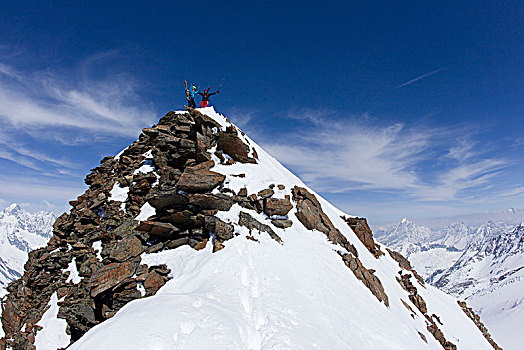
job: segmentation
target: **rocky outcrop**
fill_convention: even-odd
[[[458,300],[457,302],[458,304],[467,316],[474,322],[477,327],[481,332],[485,338],[495,350],[502,350],[502,348],[495,342],[491,336],[491,335],[488,330],[481,321],[479,316],[474,312],[472,308],[468,307],[465,301],[462,301]]]
[[[456,350],[457,346],[451,342],[447,340],[446,339],[443,333],[434,322],[427,322],[427,329],[433,336],[442,346],[445,350]]]
[[[277,215],[280,216],[286,216],[293,207],[289,199],[287,198],[283,199],[273,198],[267,198],[264,207],[264,212],[269,216]]]
[[[366,218],[358,217],[346,217],[342,216],[342,218],[348,225],[353,231],[359,239],[370,252],[377,258],[385,254],[380,250],[380,246],[374,241],[373,236],[371,229],[367,223]]]
[[[425,283],[423,279],[412,267],[410,262],[401,254],[400,253],[395,251],[388,248],[386,248],[386,249],[392,258],[398,263],[400,268],[410,271],[417,280],[421,286],[425,286]]]
[[[272,230],[270,226],[261,223],[255,219],[249,214],[241,211],[239,214],[239,220],[238,224],[241,226],[245,226],[251,232],[254,228],[260,232],[264,232],[268,233],[271,238],[280,243],[282,242],[282,239]]]
[[[229,156],[235,161],[246,163],[256,163],[256,160],[254,156],[256,153],[251,157],[249,156],[250,152],[250,148],[242,141],[238,135],[235,127],[233,126],[227,128],[225,132],[220,134],[217,141],[217,149],[221,151]]]
[[[409,293],[408,298],[426,319],[426,323],[427,329],[442,346],[446,350],[453,350],[458,349],[456,345],[446,339],[443,333],[439,328],[437,324],[438,323],[442,324],[439,317],[436,314],[428,315],[427,304],[419,293],[416,287],[412,284],[410,279],[414,275],[415,271],[411,269],[411,266],[408,260],[403,257],[400,253],[387,249],[392,258],[398,262],[401,269],[397,278],[397,280],[404,290],[405,290]],[[405,301],[401,299],[402,303],[412,312],[413,312],[411,308]],[[404,269],[412,273],[403,273]]]
[[[389,301],[379,278],[373,275],[373,270],[365,268],[358,257],[357,250],[337,228],[336,229],[328,216],[323,212],[320,204],[316,197],[304,188],[296,186],[292,189],[293,200],[296,202],[296,217],[307,229],[320,231],[326,235],[329,241],[346,249],[347,253],[339,253],[345,263],[359,280],[365,285],[378,300],[389,306]]]
[[[196,249],[202,249],[212,240],[214,252],[222,249],[225,241],[234,237],[234,226],[214,216],[218,211],[229,210],[235,202],[263,213],[269,198],[270,205],[267,210],[282,213],[289,205],[273,201],[269,195],[249,199],[226,191],[222,193],[209,193],[216,188],[220,191],[226,176],[210,170],[215,164],[209,151],[216,147],[236,161],[256,163],[256,152],[243,142],[236,129],[230,128],[224,132],[216,121],[190,108],[186,113],[168,113],[153,127],[144,129],[139,138],[117,157],[107,157],[84,179],[89,189],[71,203],[71,212],[63,214],[55,221],[53,235],[48,246],[30,253],[23,277],[11,283],[2,304],[3,313],[2,322],[6,335],[0,348],[33,349],[34,336],[39,330],[38,324],[53,293],[57,292],[60,299],[58,316],[68,323],[67,331],[73,342],[94,326],[113,316],[119,309],[132,300],[155,294],[169,279],[169,270],[164,266],[148,266],[141,263],[141,255],[188,245]],[[282,241],[269,227],[253,220],[246,221],[249,227],[267,231],[275,240]],[[70,273],[64,273],[74,260],[81,282],[74,283],[68,279]],[[133,220],[147,207],[151,208],[151,215],[140,222]],[[124,189],[128,197],[115,200],[112,195],[117,188]],[[156,171],[140,169],[146,163]]]
[[[389,306],[389,300],[379,279],[374,274],[374,270],[365,268],[359,259],[351,254],[341,254],[342,258],[344,262],[351,270],[354,274],[372,293],[379,301],[384,302],[385,306]]]
[[[205,192],[210,191],[226,180],[224,175],[208,170],[215,164],[212,160],[191,167],[187,167],[181,175],[176,187],[182,191],[193,193],[198,192]]]

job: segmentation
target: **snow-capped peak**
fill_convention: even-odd
[[[11,212],[16,208],[20,208],[17,203],[12,203],[12,204],[5,208],[4,210],[7,212]]]
[[[13,203],[0,212],[0,285],[5,286],[12,280],[19,277],[23,270],[23,266],[27,258],[27,253],[31,250],[45,246],[51,235],[53,222],[56,220],[57,216],[54,212],[42,212],[30,213],[25,210],[15,203]]]

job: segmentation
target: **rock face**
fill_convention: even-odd
[[[187,167],[181,176],[177,184],[178,189],[183,191],[192,193],[199,192],[205,192],[210,191],[216,187],[224,181],[225,176],[208,170],[215,164],[212,160],[192,167]]]
[[[255,219],[249,214],[244,212],[240,212],[239,217],[239,225],[247,227],[251,232],[254,228],[260,232],[265,232],[269,234],[271,238],[272,238],[278,242],[282,242],[282,239],[272,230],[270,226],[261,223]]]
[[[244,143],[237,135],[237,133],[234,127],[226,129],[226,132],[219,135],[217,142],[217,146],[219,150],[228,155],[235,161],[246,163],[256,163],[256,157],[249,157],[250,150],[249,146]]]
[[[384,254],[380,249],[380,246],[374,241],[372,232],[365,218],[355,217],[343,217],[343,218],[360,240],[373,255],[377,258]]]
[[[280,216],[284,216],[288,214],[288,213],[292,208],[293,207],[290,201],[286,198],[287,199],[268,198],[264,207],[264,212],[269,216],[277,215]]]

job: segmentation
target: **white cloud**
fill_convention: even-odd
[[[85,186],[81,184],[77,186],[73,186],[69,184],[54,183],[50,184],[45,181],[35,181],[35,179],[23,178],[19,178],[14,181],[11,179],[0,179],[0,196],[11,198],[18,198],[18,200],[29,201],[41,201],[44,197],[46,201],[58,203],[65,203],[70,200],[76,198],[77,196],[85,191]]]
[[[502,193],[500,196],[503,197],[519,197],[524,196],[524,186],[517,186],[507,191]]]
[[[56,205],[46,200],[42,200],[42,202],[45,206],[46,204],[46,207],[51,208],[56,208]]]
[[[368,115],[343,121],[337,115],[337,121],[331,118],[331,112],[326,116],[321,112],[307,111],[304,118],[314,123],[312,127],[304,129],[295,128],[291,133],[279,138],[280,142],[267,142],[263,146],[266,150],[299,174],[303,180],[322,192],[344,192],[355,190],[391,191],[423,201],[444,201],[455,200],[462,196],[463,191],[489,185],[490,181],[506,164],[504,160],[490,159],[478,159],[481,152],[473,141],[465,141],[457,138],[455,133],[436,128],[409,128],[399,123],[382,126]],[[448,152],[437,151],[448,148]]]
[[[476,143],[469,139],[462,137],[457,139],[457,144],[450,147],[449,151],[447,156],[451,158],[455,159],[459,161],[463,161],[476,155],[473,149],[476,145]]]
[[[4,75],[11,78],[19,79],[21,78],[19,74],[11,67],[7,65],[0,63],[0,75]]]
[[[27,132],[42,129],[53,128],[57,134],[76,130],[91,134],[111,134],[129,136],[135,136],[142,127],[153,122],[156,117],[149,104],[141,103],[136,90],[137,86],[131,77],[112,77],[102,80],[82,80],[72,86],[71,81],[77,81],[74,77],[59,77],[41,73],[27,74],[15,73],[21,78],[16,81],[11,79],[0,79],[0,118],[13,127]],[[4,75],[13,75],[14,69],[2,63],[0,67]]]

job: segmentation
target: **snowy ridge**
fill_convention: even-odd
[[[294,205],[287,217],[293,224],[286,229],[273,226],[268,216],[235,204],[228,210],[218,212],[216,216],[234,226],[235,237],[224,242],[224,248],[213,253],[213,236],[203,250],[195,250],[186,245],[170,250],[142,254],[142,261],[150,265],[167,264],[170,279],[155,295],[130,302],[108,320],[94,327],[72,345],[70,349],[192,349],[340,349],[443,349],[441,345],[429,331],[427,319],[411,301],[408,293],[397,281],[399,264],[387,253],[376,259],[342,218],[344,214],[310,189],[241,131],[238,136],[258,154],[257,164],[237,162],[231,165],[220,164],[216,159],[212,171],[225,175],[223,187],[236,193],[245,188],[248,193],[256,193],[271,186],[281,185],[276,196],[291,198],[293,186],[304,187],[318,199],[323,211],[335,226],[357,250],[360,262],[380,280],[389,299],[389,306],[381,303],[344,263],[338,253],[342,248],[330,242],[322,232],[306,229],[296,215],[297,209]],[[427,315],[436,314],[440,319],[439,327],[447,340],[455,344],[458,349],[488,349],[492,348],[478,329],[457,304],[456,299],[432,287],[417,284],[418,294],[427,302]],[[281,244],[264,232],[250,231],[238,223],[240,211],[247,213],[261,223],[270,227],[282,240]],[[210,107],[197,110],[212,118],[224,128],[230,125],[229,121]]]

